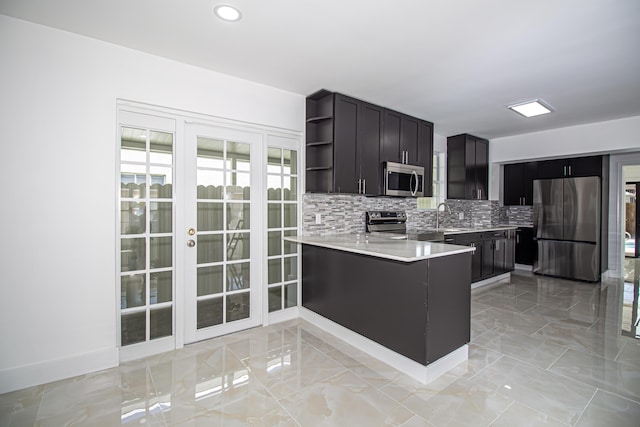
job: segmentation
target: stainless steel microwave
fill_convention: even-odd
[[[410,165],[391,162],[383,162],[384,188],[384,194],[390,196],[419,197],[424,197],[424,167],[415,165]]]

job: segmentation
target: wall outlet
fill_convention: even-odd
[[[321,215],[320,213],[316,213],[315,216],[315,224],[319,224],[323,223],[320,221],[322,220]]]
[[[463,212],[459,212],[458,217],[459,220],[463,220],[464,218],[464,214]]]

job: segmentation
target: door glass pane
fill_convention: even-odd
[[[164,272],[160,272],[150,273],[150,304],[162,303],[172,301],[172,271],[166,271]]]
[[[123,126],[121,134],[121,148],[120,157],[122,162],[139,162],[143,163],[146,162],[146,139],[147,131],[143,129],[139,129],[124,127]]]
[[[294,201],[297,200],[297,177],[284,177],[284,183],[283,196],[284,200]]]
[[[282,233],[279,231],[268,232],[268,256],[273,256],[282,254]]]
[[[229,295],[227,296],[226,313],[226,321],[229,322],[242,319],[248,318],[250,314],[250,292],[244,292],[242,293]]]
[[[268,260],[268,282],[269,284],[281,282],[282,280],[281,273],[282,263],[280,258],[276,259]]]
[[[288,281],[297,280],[298,277],[297,272],[297,257],[287,257],[283,259],[284,263],[284,276],[283,280]]]
[[[197,229],[200,231],[218,231],[223,230],[223,203],[197,202]]]
[[[214,294],[221,293],[223,289],[223,266],[211,266],[209,267],[198,267],[197,272],[197,296],[211,295]]]
[[[159,164],[172,165],[173,149],[173,135],[174,134],[154,131],[150,131],[150,162]]]
[[[268,228],[282,228],[281,209],[281,203],[268,203],[268,216],[267,220],[268,224]]]
[[[232,291],[244,289],[248,289],[250,286],[250,263],[246,262],[247,263],[241,263],[227,264],[227,291]]]
[[[149,166],[150,176],[150,198],[172,198],[172,167],[155,166]]]
[[[145,293],[146,289],[145,284],[145,274],[135,274],[137,275],[123,276],[121,278],[121,307],[122,309],[142,306],[146,304],[146,297]]]
[[[228,222],[227,230],[246,230],[250,229],[250,203],[227,203],[227,224]]]
[[[199,181],[204,184],[199,184],[197,188],[197,199],[212,199],[223,200],[223,185],[206,185],[203,183],[211,182],[222,182],[223,178],[222,179],[223,172],[213,171],[198,171]]]
[[[268,289],[268,302],[269,312],[276,311],[282,309],[282,286],[276,286]]]
[[[214,235],[198,235],[196,249],[197,247],[197,263],[200,264],[216,262],[220,262],[223,261],[223,234],[216,234]]]
[[[163,268],[172,266],[172,237],[150,237],[150,268]]]
[[[267,196],[268,200],[281,200],[282,194],[282,175],[267,175]]]
[[[227,235],[228,240],[227,249],[227,260],[236,260],[249,259],[250,255],[250,233],[231,233]]]
[[[227,142],[227,158],[231,163],[231,169],[237,169],[235,165],[239,161],[246,162],[250,162],[250,144],[246,143],[236,142]]]
[[[283,208],[284,210],[284,227],[297,227],[297,204],[284,204]]]
[[[283,161],[284,167],[283,174],[297,175],[297,150],[283,150]]]
[[[145,238],[133,238],[131,239],[121,239],[121,271],[123,272],[140,270],[144,270],[146,266],[146,257]]]
[[[221,140],[199,137],[197,139],[197,167],[201,167],[223,169],[224,167],[224,141]]]
[[[282,159],[281,161],[282,154],[282,150],[278,148],[274,148],[270,147],[267,154],[267,173],[280,174],[282,173]]]
[[[121,234],[125,235],[128,234],[143,234],[146,230],[146,205],[144,202],[140,203],[132,202],[121,202]]]
[[[172,329],[172,307],[162,307],[164,308],[152,309],[150,312],[150,339],[154,339],[169,336],[171,336],[173,332]]]
[[[228,183],[226,194],[227,194],[227,200],[250,200],[250,174],[248,173],[233,172],[229,174],[229,178]]]
[[[293,307],[297,305],[297,283],[291,283],[293,284],[289,284],[285,285],[284,290],[285,288],[285,293],[284,300],[285,308]]]
[[[137,199],[146,197],[146,166],[140,165],[122,164],[120,177],[121,183],[121,198],[133,198]]]
[[[146,312],[143,311],[129,314],[123,314],[121,318],[121,341],[122,345],[126,345],[146,341]]]
[[[197,328],[199,329],[221,324],[223,321],[223,302],[222,297],[217,297],[211,299],[201,300],[197,302]]]
[[[284,253],[285,254],[290,254],[297,253],[298,247],[296,243],[285,241],[283,241]],[[287,237],[293,237],[297,236],[297,230],[286,230],[288,231],[284,231],[284,236]]]
[[[151,233],[172,233],[172,202],[150,202],[150,223]]]

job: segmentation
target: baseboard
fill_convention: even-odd
[[[532,265],[516,264],[514,266],[516,270],[521,270],[525,271],[532,272]]]
[[[385,363],[424,384],[431,382],[468,359],[468,345],[464,345],[445,356],[425,366],[387,348],[383,346],[308,309],[300,306],[299,311],[301,318],[344,341],[375,358]]]
[[[82,375],[117,366],[119,362],[118,349],[114,347],[80,355],[28,365],[0,371],[0,394],[18,390],[38,385]]]
[[[297,305],[296,307],[292,307],[288,309],[282,310],[277,311],[269,314],[267,319],[267,323],[264,326],[270,325],[287,321],[299,318],[299,311]]]
[[[491,285],[503,280],[508,279],[512,276],[510,272],[500,275],[496,276],[476,282],[472,283],[471,285],[471,289],[475,289],[484,286]]]

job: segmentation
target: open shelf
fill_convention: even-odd
[[[318,123],[332,119],[332,116],[314,116],[316,117],[311,117],[307,119],[307,123]]]

